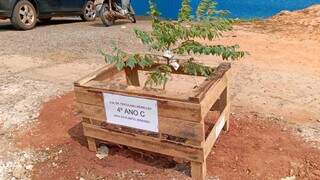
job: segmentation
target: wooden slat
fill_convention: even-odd
[[[226,108],[225,120],[226,122],[225,121],[225,126],[222,128],[226,131],[230,130],[229,129],[229,122],[230,110],[230,106],[225,106],[230,102],[229,100],[230,96],[229,98],[229,87],[228,85],[221,95],[220,100],[221,98],[220,104],[220,108],[222,109]]]
[[[226,119],[226,115],[229,113],[228,111],[230,107],[230,106],[228,103],[224,110],[221,114],[218,120],[215,124],[215,125],[206,139],[204,146],[205,158],[210,154],[212,148],[218,137],[221,132],[222,129],[225,124]]]
[[[183,138],[187,138],[188,140],[192,140],[201,142],[204,141],[205,137],[204,130],[203,132],[204,125],[200,123],[197,123],[180,120],[179,119],[167,118],[160,117],[159,122],[159,129],[160,133],[163,133]]]
[[[87,141],[89,150],[95,152],[97,151],[96,140],[94,138],[88,137],[87,136]]]
[[[204,158],[203,149],[192,148],[180,145],[163,142],[159,141],[159,139],[155,138],[147,137],[149,138],[144,138],[140,136],[134,136],[115,132],[99,128],[100,127],[92,125],[83,123],[84,134],[85,136],[113,143],[120,144],[140,149],[158,153],[175,157],[184,158],[188,160],[199,162],[203,162]]]
[[[204,118],[210,110],[211,108],[219,98],[221,94],[227,86],[227,75],[224,75],[222,78],[217,81],[216,82],[209,90],[205,96],[205,97],[201,102],[201,114],[202,118]]]
[[[203,124],[199,123],[170,118],[162,117],[160,115],[159,120],[159,129],[160,133],[163,133],[183,138],[186,138],[190,140],[199,141],[204,141],[204,137],[205,137],[203,129]],[[81,103],[77,103],[77,107],[81,116],[84,118],[94,119],[103,122],[107,122],[105,111],[103,107],[85,104]]]
[[[190,97],[190,99],[194,99],[194,101],[198,101],[198,102],[202,101],[202,100],[210,90],[210,88],[216,84],[216,82],[224,76],[228,74],[229,74],[229,69],[231,68],[231,64],[229,63],[222,63],[216,68],[214,73],[211,76],[208,81],[203,82],[197,90],[198,90],[198,93],[194,96],[196,97]]]
[[[108,92],[117,94],[122,95],[126,95],[136,97],[140,97],[156,99],[163,100],[172,100],[176,101],[194,103],[198,103],[199,105],[198,101],[191,101],[189,98],[189,94],[183,93],[172,92],[168,91],[164,91],[161,89],[146,89],[145,87],[141,86],[130,86],[126,84],[116,83],[109,83],[101,81],[91,80],[91,81],[79,87],[83,87],[89,91],[102,92]]]
[[[80,79],[73,84],[78,85],[82,85],[90,81],[90,80],[97,79],[101,79],[106,77],[110,78],[117,73],[119,73],[119,71],[113,66],[115,65],[107,65],[99,69],[98,70],[91,73]]]
[[[103,104],[103,98],[102,93],[99,93],[86,91],[84,90],[83,92],[82,88],[75,87],[74,90],[77,103],[78,102],[89,104],[100,106],[104,105]]]
[[[113,65],[109,65],[97,71],[92,73],[81,79],[75,82],[75,86],[80,86],[85,87],[89,90],[98,91],[106,91],[113,92],[122,93],[130,95],[137,95],[149,97],[158,98],[168,99],[180,101],[187,102],[199,103],[206,95],[212,85],[230,68],[230,63],[225,63],[218,66],[215,70],[215,72],[209,80],[203,82],[200,87],[191,92],[188,96],[175,93],[173,94],[162,93],[155,91],[146,91],[142,88],[137,86],[137,88],[132,88],[127,85],[122,85],[108,84],[106,80],[109,78],[120,72]],[[139,79],[135,78],[135,82]],[[129,83],[130,85],[130,80]]]
[[[198,104],[181,102],[177,101],[163,100],[158,100],[156,99],[158,103],[158,112],[161,117],[175,118],[196,122],[200,122],[201,120],[200,105]],[[104,108],[103,98],[101,92],[94,92],[85,90],[85,88],[77,87],[75,87],[75,91],[76,99],[77,102],[82,104],[91,105],[97,106],[97,108],[102,107]],[[151,99],[153,98],[148,98]]]
[[[205,160],[203,163],[195,162],[191,162],[191,175],[193,180],[205,180],[206,178],[206,174],[207,168]]]
[[[76,105],[77,109],[79,112],[82,118],[95,119],[101,121],[106,121],[106,115],[104,107],[91,105],[81,103],[77,103]]]

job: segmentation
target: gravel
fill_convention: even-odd
[[[92,22],[82,22],[77,18],[58,18],[47,24],[39,24],[35,29],[28,31],[16,31],[9,22],[0,20],[0,124],[0,179],[30,179],[32,169],[34,164],[42,160],[41,152],[26,151],[17,148],[13,139],[14,135],[16,131],[27,131],[30,126],[37,120],[42,103],[53,97],[73,89],[73,82],[91,71],[99,68],[105,63],[100,51],[112,51],[112,44],[116,44],[129,52],[144,48],[132,44],[137,44],[137,40],[132,35],[132,26],[143,26],[147,23],[141,20],[137,25],[121,23],[112,27],[106,28],[99,20]],[[119,28],[124,25],[127,28]]]
[[[142,47],[137,45],[137,39],[133,35],[132,27],[144,27],[147,21],[140,21],[136,24],[126,23],[122,21],[111,27],[105,27],[99,19],[93,22],[81,22],[79,18],[57,18],[52,20],[49,24],[40,24],[34,29],[30,31],[17,31],[8,23],[2,22],[0,21],[0,41],[2,45],[0,48],[0,55],[11,55],[13,54],[27,56],[38,56],[52,59],[58,62],[62,57],[62,59],[91,61],[95,59],[97,63],[102,61],[100,51],[103,50],[110,51],[112,48],[111,44],[116,44],[120,46],[125,50],[132,51],[139,51]],[[121,28],[122,25],[128,28]]]

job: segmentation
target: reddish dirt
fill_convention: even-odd
[[[103,177],[110,179],[187,179],[190,173],[188,164],[181,161],[177,163],[168,157],[147,153],[114,145],[109,145],[110,151],[108,158],[100,160],[96,157],[94,152],[88,151],[86,141],[83,136],[79,118],[74,107],[74,95],[72,92],[50,101],[44,104],[42,108],[37,126],[27,133],[21,135],[17,138],[19,146],[23,148],[30,147],[49,153],[51,158],[43,162],[36,165],[33,170],[33,175],[32,179],[76,179],[80,177],[87,179],[103,179]],[[221,179],[276,179],[294,175],[303,179],[320,179],[320,151],[309,146],[300,139],[281,127],[277,124],[262,119],[253,114],[247,115],[243,115],[237,114],[231,116],[231,127],[229,133],[223,133],[216,144],[207,160],[208,174],[211,177],[217,177]]]

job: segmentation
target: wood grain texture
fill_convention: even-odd
[[[149,138],[151,137],[146,138],[142,136],[135,136],[127,134],[124,134],[103,129],[99,128],[99,126],[96,126],[85,123],[83,123],[84,134],[85,136],[110,142],[128,146],[149,151],[167,155],[175,157],[183,158],[191,161],[202,162],[204,161],[204,157],[203,150],[201,149],[186,147],[186,146],[163,142],[156,138]]]

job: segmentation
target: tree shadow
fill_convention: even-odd
[[[67,24],[83,22],[82,20],[73,18],[74,19],[53,19],[49,21],[45,22],[40,22],[42,21],[37,22],[36,27],[34,28],[40,27],[44,27],[48,26],[57,25]],[[11,22],[9,21],[5,21],[1,22],[0,20],[0,31],[22,31],[17,29],[11,24]]]
[[[41,21],[37,23],[38,28],[39,27],[44,26],[56,25],[65,24],[69,24],[83,22],[81,19],[52,19],[52,20],[45,22],[41,22]]]
[[[109,27],[114,27],[128,24],[132,24],[130,21],[126,20],[118,20],[120,21],[115,21],[115,23],[111,26]],[[98,21],[89,25],[89,26],[96,27],[106,27],[101,20],[99,21]]]
[[[137,162],[143,164],[161,169],[172,169],[183,174],[187,176],[191,176],[190,165],[190,163],[184,161],[180,162],[176,162],[172,157],[160,154],[129,147],[121,145],[103,141],[97,141],[97,145],[98,147],[102,145],[103,144],[107,145],[109,149],[109,156],[113,156],[118,155],[123,156],[123,157],[132,159]],[[83,124],[79,123],[77,125],[68,130],[68,132],[72,139],[77,142],[82,146],[88,147],[87,140],[86,142],[86,138],[83,134],[83,130],[82,125]]]

